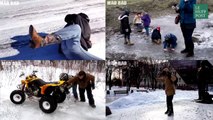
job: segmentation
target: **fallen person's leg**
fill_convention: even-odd
[[[29,29],[30,35],[32,40],[32,44],[30,45],[34,48],[37,48],[53,44],[57,44],[61,43],[61,48],[60,48],[62,52],[66,57],[67,59],[78,60],[103,60],[95,56],[84,50],[81,46],[80,40],[81,38],[81,29],[79,25],[77,24],[72,24],[53,33],[48,35],[44,38],[43,38],[40,36],[39,35],[33,26],[31,25]]]

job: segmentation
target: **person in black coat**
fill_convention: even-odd
[[[198,78],[198,96],[199,96],[198,100],[202,100],[201,101],[206,99],[205,96],[205,92],[207,91],[206,86],[207,86],[207,82],[210,78],[211,72],[210,74],[210,70],[207,64],[208,64],[208,61],[207,60],[203,60],[202,62],[201,60],[200,67],[198,70],[197,76]]]
[[[152,38],[152,42],[153,42],[157,44],[161,44],[161,38],[160,27],[157,27],[157,28],[153,30],[151,38]]]
[[[129,11],[125,11],[124,14],[120,15],[118,18],[119,21],[120,19],[120,24],[121,22],[120,27],[121,31],[120,29],[121,34],[124,34],[124,44],[131,45],[132,45],[134,44],[130,42],[130,36],[131,30],[129,22]]]

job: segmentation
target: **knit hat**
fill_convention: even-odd
[[[158,25],[157,30],[160,31],[160,27]]]

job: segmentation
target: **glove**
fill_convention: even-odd
[[[175,10],[179,10],[179,7],[178,6],[174,6],[173,4],[172,9]]]
[[[92,89],[94,90],[95,88],[95,83],[93,81],[91,84]]]
[[[129,30],[127,29],[124,30],[127,32],[129,32]]]
[[[175,6],[171,6],[173,7],[171,8],[175,10],[177,8]]]

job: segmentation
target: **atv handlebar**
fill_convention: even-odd
[[[35,73],[39,72],[37,70],[33,70],[32,75],[37,75]],[[21,77],[25,75],[25,74],[26,73],[22,72],[19,77]]]

